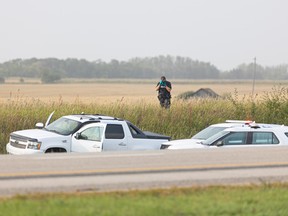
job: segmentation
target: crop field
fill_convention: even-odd
[[[54,84],[42,84],[37,80],[32,79],[25,82],[26,83],[21,83],[16,79],[8,79],[6,84],[0,85],[0,102],[3,103],[12,98],[19,98],[27,100],[39,100],[47,102],[52,102],[60,100],[64,102],[73,103],[76,101],[80,101],[82,103],[109,103],[117,101],[127,101],[131,102],[148,101],[152,103],[157,102],[155,88],[157,81],[153,80],[91,80],[79,80],[82,81],[75,84],[76,80],[68,80],[64,83]],[[192,91],[196,91],[201,88],[210,88],[220,96],[224,96],[237,91],[240,96],[249,96],[252,92],[252,81],[200,81],[171,80],[173,86],[172,97],[175,97],[183,92]],[[254,95],[261,95],[265,92],[271,91],[272,88],[277,85],[288,85],[288,82],[273,81],[269,82],[261,81],[263,82],[255,82]]]
[[[250,119],[259,122],[284,124],[288,124],[288,98],[287,83],[271,82],[256,82],[255,87],[255,101],[251,98],[252,82],[204,81],[175,81],[171,80],[173,85],[172,105],[170,110],[164,110],[159,107],[155,89],[156,81],[146,80],[139,81],[135,80],[129,80],[125,81],[115,80],[109,81],[88,82],[84,82],[78,83],[72,82],[53,84],[41,84],[36,82],[26,83],[9,82],[0,86],[0,153],[5,153],[5,146],[9,139],[9,135],[12,131],[33,128],[37,122],[45,122],[49,114],[55,110],[55,114],[54,119],[66,114],[74,114],[83,112],[93,114],[100,113],[130,120],[132,122],[142,129],[156,132],[168,135],[173,139],[188,138],[200,130],[213,123],[223,122],[227,119]],[[218,99],[197,99],[181,100],[177,99],[177,95],[187,91],[195,91],[201,88],[210,88],[224,98]]]

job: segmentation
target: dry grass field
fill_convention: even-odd
[[[79,82],[72,81],[55,84],[43,84],[34,81],[21,83],[17,82],[8,82],[0,85],[0,153],[5,153],[5,146],[9,139],[9,135],[12,131],[34,128],[36,122],[45,122],[50,112],[55,111],[54,119],[67,114],[80,113],[99,113],[129,120],[142,129],[168,135],[175,139],[188,138],[209,125],[231,119],[243,120],[248,119],[259,122],[283,124],[288,125],[288,83],[272,82],[256,82],[255,89],[256,100],[251,100],[252,82],[236,81],[213,81],[171,80],[173,87],[173,96],[171,109],[167,112],[160,108],[155,87],[157,80],[93,80],[83,80]],[[208,99],[176,100],[177,95],[189,91],[195,91],[200,88],[210,88],[221,96],[232,96],[218,100]]]
[[[25,81],[25,83],[19,83],[18,80],[7,80],[9,81],[5,84],[0,85],[0,103],[4,103],[12,99],[19,98],[29,101],[30,100],[40,100],[46,102],[62,101],[69,103],[81,102],[82,103],[98,103],[103,104],[118,101],[130,103],[145,102],[153,103],[157,102],[155,87],[157,80],[149,80],[141,81],[137,80],[121,81],[116,81],[106,80],[94,82],[94,83],[81,81],[81,83],[72,82],[68,83],[48,84],[42,84],[36,80]],[[222,96],[229,94],[233,94],[238,93],[239,97],[246,96],[251,96],[252,90],[252,81],[191,81],[171,80],[173,87],[172,96],[175,97],[181,93],[188,91],[196,91],[200,88],[210,88],[218,94]],[[260,97],[264,92],[268,92],[272,90],[272,88],[278,85],[287,86],[288,82],[272,81],[259,81],[255,83],[254,93]]]

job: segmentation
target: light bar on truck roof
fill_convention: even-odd
[[[229,123],[237,123],[248,124],[255,123],[255,121],[247,120],[227,120],[224,122]]]

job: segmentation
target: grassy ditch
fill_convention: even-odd
[[[288,184],[264,184],[259,186],[250,186],[228,187],[218,186],[198,188],[174,189],[143,191],[117,192],[109,193],[73,194],[44,195],[20,196],[12,198],[0,199],[0,216],[12,215],[15,216],[38,216],[67,215],[71,216],[75,215],[83,215],[87,216],[92,215],[104,215],[147,216],[159,215],[172,216],[187,215],[191,216],[214,215],[212,216],[235,215],[255,216],[288,215],[288,209],[287,205],[288,195]]]
[[[170,111],[161,109],[158,104],[143,101],[139,103],[126,103],[122,101],[111,102],[110,104],[99,104],[95,102],[88,104],[76,100],[74,103],[64,103],[61,99],[58,101],[47,103],[40,100],[27,100],[19,98],[12,98],[7,102],[0,104],[0,153],[5,153],[5,146],[9,139],[9,134],[14,131],[33,128],[37,122],[45,122],[49,114],[55,110],[55,114],[54,119],[67,114],[74,114],[83,112],[93,114],[99,113],[127,119],[142,129],[169,135],[174,139],[187,138],[191,137],[195,133],[212,124],[222,122],[228,119],[232,119],[245,120],[249,119],[258,122],[283,124],[288,125],[288,89],[280,86],[256,100],[249,98],[239,98],[236,91],[232,96],[228,96],[224,99],[196,99],[184,101],[182,100],[174,100]]]

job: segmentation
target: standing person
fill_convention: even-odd
[[[158,91],[158,97],[161,107],[163,107],[167,109],[169,109],[171,104],[171,93],[172,87],[171,82],[167,81],[165,76],[162,76],[160,81],[157,83],[156,87],[156,91]]]

